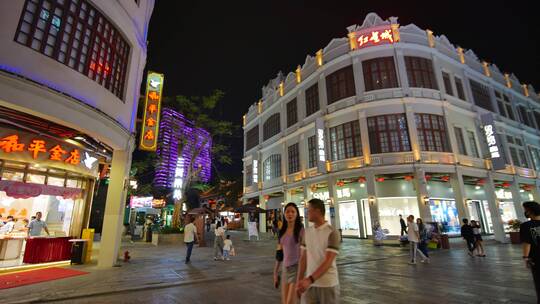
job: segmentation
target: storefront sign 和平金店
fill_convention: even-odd
[[[497,134],[495,125],[493,117],[491,113],[488,113],[481,115],[481,120],[483,132],[485,136],[492,165],[493,170],[501,170],[506,168],[506,163],[503,156],[503,151]]]
[[[153,72],[149,72],[147,76],[147,83],[143,119],[139,148],[146,151],[156,151],[158,137],[160,117],[162,93],[164,80],[164,76],[165,75]]]
[[[6,128],[0,129],[0,159],[10,160],[38,164],[79,172],[96,176],[98,171],[99,164],[97,155],[80,147],[61,141],[27,132]]]

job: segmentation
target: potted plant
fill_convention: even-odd
[[[513,219],[508,221],[508,228],[510,236],[511,243],[514,244],[518,244],[521,242],[520,239],[520,235],[519,230],[521,223],[518,219]]]
[[[153,232],[152,244],[157,245],[161,244],[175,244],[179,243],[183,241],[183,228],[179,227],[174,227],[166,226],[161,228],[157,231]]]

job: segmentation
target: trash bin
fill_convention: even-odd
[[[84,264],[85,260],[85,256],[86,246],[88,240],[84,239],[72,239],[68,241],[72,243],[71,258],[71,264]]]
[[[441,248],[444,249],[450,249],[450,247],[449,238],[447,234],[442,234],[441,237]]]

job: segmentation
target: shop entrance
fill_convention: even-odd
[[[478,200],[467,200],[467,206],[470,216],[470,220],[475,220],[480,222],[482,229],[483,234],[493,234],[493,226],[491,214],[488,206],[488,202],[485,200],[482,201]]]
[[[339,202],[339,210],[340,226],[342,230],[342,236],[360,237],[360,229],[358,211],[358,205],[356,200],[350,200],[348,201],[343,201]]]

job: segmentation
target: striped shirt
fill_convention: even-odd
[[[313,227],[308,227],[305,231],[305,237],[303,238],[301,248],[306,251],[307,263],[306,277],[307,277],[316,271],[319,266],[324,262],[327,251],[334,252],[339,255],[340,241],[340,236],[337,230],[326,222],[317,228]],[[338,274],[336,263],[336,259],[334,259],[330,267],[325,274],[315,281],[316,282],[310,286],[319,287],[331,287],[339,285]]]

